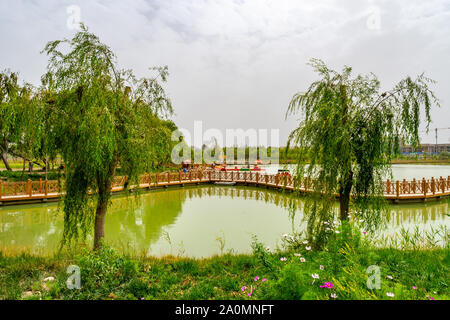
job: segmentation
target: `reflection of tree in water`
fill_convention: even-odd
[[[182,206],[186,198],[186,192],[182,189],[174,189],[165,191],[156,191],[144,194],[135,198],[134,196],[117,198],[113,199],[111,207],[107,215],[105,230],[106,237],[106,241],[117,246],[121,249],[129,248],[139,251],[145,250],[151,244],[158,240],[161,236],[163,228],[174,224],[177,218],[182,211]]]
[[[14,251],[23,250],[31,250],[37,252],[49,252],[53,251],[58,247],[62,232],[62,215],[57,213],[57,205],[54,204],[50,205],[33,205],[9,207],[4,207],[0,209],[0,248],[8,248]]]

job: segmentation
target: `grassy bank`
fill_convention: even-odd
[[[375,248],[362,236],[342,232],[321,251],[312,251],[306,242],[292,242],[282,251],[271,252],[255,241],[252,255],[224,255],[203,259],[195,259],[175,257],[154,258],[144,257],[132,257],[120,254],[107,247],[97,253],[86,251],[75,254],[62,254],[49,257],[41,257],[24,254],[12,256],[4,253],[0,253],[0,299],[251,299],[434,299],[450,299],[448,276],[450,269],[450,258],[448,246],[444,248],[413,249]],[[66,272],[69,265],[78,265],[81,271],[81,290],[69,290],[65,284],[69,276]],[[378,266],[380,271],[380,289],[367,289],[368,276],[374,275],[374,271],[366,273],[368,266]]]

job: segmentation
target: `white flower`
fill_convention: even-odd
[[[283,257],[279,260],[284,261],[288,260],[287,259],[286,257]]]
[[[312,277],[315,279],[319,279],[319,275],[317,274],[312,274]]]
[[[53,277],[48,277],[43,280],[45,282],[51,281],[54,281],[56,279]]]
[[[299,257],[301,257],[301,254],[299,253],[294,253],[294,256]]]
[[[364,222],[364,220],[362,219],[360,219],[359,222],[360,223]]]
[[[302,257],[301,256],[300,260],[302,263],[306,261],[306,259]]]
[[[326,221],[325,220],[324,224],[327,225],[330,223]]]
[[[393,278],[393,276],[389,275],[386,277],[392,280]]]
[[[390,297],[394,297],[394,293],[388,292],[385,294]]]
[[[309,246],[305,247],[305,249],[309,251],[310,249],[311,251],[311,247]]]
[[[303,240],[303,244],[308,244],[308,241],[306,239],[304,242]]]
[[[336,299],[337,298],[337,294],[335,293],[333,293],[329,296],[332,298]]]
[[[336,229],[335,233],[338,234],[341,232],[337,230]]]
[[[321,264],[319,268],[321,269],[319,270],[324,270],[324,266],[322,265]]]
[[[285,238],[289,236],[288,234],[283,234],[282,237]]]
[[[328,226],[326,229],[326,231],[330,231],[331,230]]]

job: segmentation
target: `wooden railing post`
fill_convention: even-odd
[[[412,193],[415,194],[416,192],[416,180],[417,179],[413,178],[412,185]]]
[[[431,190],[434,196],[436,190],[436,186],[434,177],[432,177],[431,180]]]
[[[399,188],[400,190],[399,186],[399,182],[397,179],[396,184],[396,195],[398,199],[399,197]]]
[[[0,201],[2,199],[3,191],[3,180],[0,179]]]
[[[388,179],[386,183],[386,193],[389,194],[391,193],[391,183],[389,179]]]
[[[427,184],[425,178],[423,178],[422,181],[422,191],[425,197],[426,197],[427,189]]]
[[[27,191],[29,196],[31,197],[32,195],[32,180],[28,179],[27,184]]]
[[[45,196],[49,195],[48,194],[48,180],[45,180],[44,187]]]

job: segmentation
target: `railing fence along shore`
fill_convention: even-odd
[[[262,174],[258,172],[216,171],[168,172],[153,174],[147,174],[140,177],[138,186],[132,186],[131,188],[153,189],[153,188],[192,184],[223,182],[262,186],[290,190],[298,190],[302,192],[309,192],[314,181],[307,177],[298,181],[292,176],[280,174]],[[442,177],[408,181],[404,179],[400,181],[392,181],[388,180],[384,182],[384,197],[389,200],[397,201],[410,200],[424,200],[445,197],[450,195],[450,175],[446,178]],[[63,194],[64,187],[56,180],[41,180],[40,181],[10,182],[0,181],[0,205],[27,203],[33,200],[37,201],[56,200]],[[127,177],[115,177],[112,188],[112,192],[119,192],[123,190]]]

